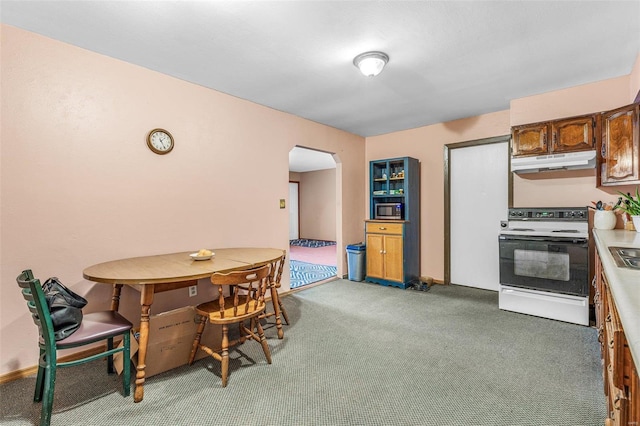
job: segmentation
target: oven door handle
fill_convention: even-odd
[[[556,237],[538,236],[529,236],[507,235],[503,235],[499,235],[499,240],[522,241],[554,242],[563,243],[584,244],[588,242],[587,238]]]

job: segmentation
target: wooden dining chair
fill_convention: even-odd
[[[243,343],[248,339],[252,339],[260,343],[268,363],[271,364],[271,354],[260,321],[251,321],[262,314],[265,309],[265,294],[269,284],[270,264],[258,268],[228,273],[214,273],[211,277],[211,282],[217,289],[218,299],[201,304],[196,307],[196,312],[200,319],[189,360],[189,366],[193,363],[198,349],[202,350],[215,359],[221,362],[222,387],[226,387],[228,380],[229,356],[229,347]],[[201,337],[207,323],[222,325],[222,342],[220,351],[215,351],[205,345],[201,344]],[[240,338],[230,342],[228,336],[229,324],[239,324]],[[225,292],[229,294],[225,297]],[[245,323],[249,324],[248,328]]]
[[[46,426],[50,424],[52,411],[57,368],[71,367],[89,362],[101,358],[107,357],[107,369],[109,374],[114,374],[113,361],[113,355],[122,351],[124,360],[130,360],[130,331],[133,325],[118,313],[113,311],[107,311],[84,314],[80,327],[72,334],[61,340],[56,341],[54,335],[54,329],[45,296],[39,280],[34,278],[31,270],[24,270],[17,278],[17,283],[22,289],[22,293],[35,323],[39,329],[39,357],[34,398],[34,402],[42,402],[40,425]],[[59,362],[57,356],[57,350],[74,348],[94,343],[106,340],[106,350],[96,354],[65,362]],[[130,362],[125,362],[122,376],[123,393],[125,397],[130,396]],[[123,345],[114,349],[114,338],[120,336],[123,340]]]
[[[288,314],[279,296],[278,290],[281,288],[281,279],[284,267],[286,254],[283,250],[283,256],[271,263],[271,272],[269,278],[269,286],[271,298],[271,302],[272,310],[267,309],[258,319],[265,319],[271,317],[275,317],[275,323],[279,339],[284,338],[284,333],[282,325],[282,317],[288,326],[290,323]]]

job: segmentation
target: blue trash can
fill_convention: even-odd
[[[352,281],[364,281],[365,275],[365,269],[366,247],[365,243],[359,243],[357,244],[347,245],[346,249],[348,265],[348,279]]]

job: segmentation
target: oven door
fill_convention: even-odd
[[[564,238],[512,235],[499,235],[499,248],[500,284],[508,286],[550,292],[579,296],[588,296],[589,292],[588,281],[588,241],[584,238]]]

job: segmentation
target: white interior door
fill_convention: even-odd
[[[289,182],[289,240],[299,239],[299,182]]]
[[[450,169],[450,277],[451,283],[467,286],[499,291],[499,265],[498,238],[500,220],[507,220],[508,198],[508,141],[451,149],[449,153]]]

